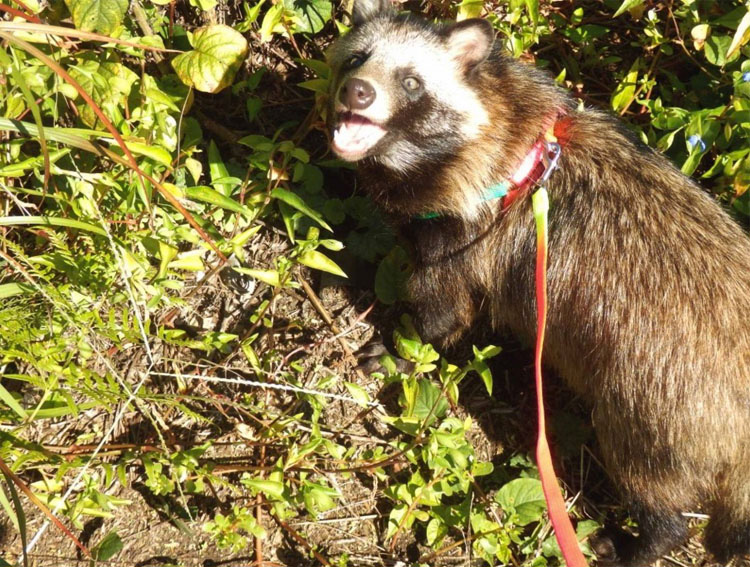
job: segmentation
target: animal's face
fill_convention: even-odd
[[[396,16],[377,0],[360,0],[355,2],[353,30],[334,44],[328,54],[332,72],[329,118],[333,132],[333,149],[343,160],[354,161],[370,158],[395,171],[402,173],[435,162],[478,135],[480,128],[488,122],[487,113],[472,83],[472,70],[489,55],[494,36],[490,24],[481,20],[468,20],[448,27],[435,26],[413,18]]]

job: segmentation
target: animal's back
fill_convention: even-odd
[[[735,553],[747,552],[750,530],[750,324],[741,307],[750,303],[750,240],[716,202],[659,155],[631,140],[611,118],[589,110],[571,116],[560,170],[549,184],[552,205],[549,279],[550,307],[545,357],[573,388],[592,402],[594,423],[609,471],[639,507],[648,509],[652,524],[641,529],[666,530],[676,539],[685,534],[681,513],[702,504],[715,517],[708,532],[708,546],[724,562]],[[532,214],[524,202],[497,232],[498,250],[509,241],[525,242],[512,259],[506,254],[499,262],[511,267],[492,295],[505,298],[494,306],[498,324],[507,321],[519,335],[533,337],[534,307],[527,292],[533,278],[531,229],[524,220]]]

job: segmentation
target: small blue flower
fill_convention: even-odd
[[[695,134],[690,136],[687,140],[687,144],[691,152],[697,145],[700,149],[700,152],[704,152],[706,149],[706,145],[699,134]]]
[[[744,83],[750,82],[750,72],[744,72],[741,76],[741,77],[742,82],[746,82]]]

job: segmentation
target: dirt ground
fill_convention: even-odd
[[[217,549],[201,526],[219,510],[228,511],[232,504],[252,505],[248,494],[233,494],[217,486],[212,496],[188,496],[187,503],[192,517],[175,515],[174,510],[185,509],[168,498],[156,497],[136,479],[130,489],[113,482],[110,495],[129,500],[130,504],[116,511],[113,518],[89,520],[77,534],[84,545],[100,540],[108,532],[116,529],[124,544],[123,551],[104,565],[207,567],[253,565],[256,557],[251,546],[239,553]],[[375,476],[355,475],[344,481],[332,476],[329,481],[343,494],[342,504],[313,521],[291,521],[283,528],[266,513],[261,518],[269,536],[262,542],[264,565],[294,567],[321,565],[311,553],[313,547],[329,559],[345,553],[351,566],[397,567],[416,560],[422,552],[413,534],[407,534],[393,551],[384,544],[384,533],[389,509]],[[460,414],[474,417],[476,425],[470,438],[479,459],[503,463],[512,454],[527,453],[533,448],[535,415],[530,352],[505,339],[503,352],[494,363],[496,392],[493,398],[488,397],[479,379],[468,380],[462,388]],[[333,317],[333,325],[326,323],[308,297],[293,292],[279,303],[276,317],[290,321],[305,320],[305,329],[315,329],[312,337],[296,334],[279,338],[278,347],[289,353],[299,345],[305,346],[308,363],[324,365],[353,381],[362,382],[353,371],[353,361],[333,335],[332,326],[342,332],[348,349],[354,351],[392,321],[398,309],[376,308],[364,321],[358,318],[374,301],[371,291],[344,287],[323,287],[307,274],[317,291],[322,309]],[[583,492],[582,509],[589,518],[623,518],[618,502],[597,459],[586,408],[560,386],[551,374],[548,383],[553,448],[560,457],[557,470],[571,493]],[[175,436],[170,442],[186,446],[211,438],[215,446],[204,457],[225,468],[227,475],[238,476],[244,465],[258,462],[257,450],[245,439],[239,419],[222,419],[222,400],[242,396],[242,387],[199,384],[198,388],[209,388],[217,407],[209,415],[217,425],[201,429],[194,426],[179,433],[179,418],[169,422]],[[185,310],[183,322],[239,330],[243,303],[248,298],[218,280],[211,293],[195,295],[195,304]],[[359,409],[341,403],[325,412],[325,429],[334,432],[345,426],[351,443],[385,444],[392,434],[373,416],[352,422]],[[41,567],[65,567],[88,563],[67,537],[51,525],[29,556],[30,565]],[[138,411],[128,413],[117,443],[147,443],[142,437],[146,425]],[[678,566],[707,565],[699,543],[694,537],[668,561]],[[6,519],[0,519],[0,547],[7,557],[20,557],[22,540]],[[478,566],[484,563],[471,557],[470,550],[460,547],[435,562],[434,566]],[[41,515],[29,506],[28,534],[30,538],[44,522]],[[293,398],[264,393],[265,400],[280,407],[288,407]],[[98,409],[80,417],[106,423],[107,416]],[[370,377],[363,385],[374,397],[378,392],[378,384]],[[275,253],[283,241],[271,239],[263,253]],[[380,399],[389,404],[387,390]]]

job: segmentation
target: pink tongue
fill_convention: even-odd
[[[352,119],[342,122],[334,133],[334,143],[337,150],[349,154],[365,152],[377,143],[386,131],[376,124],[353,117]]]

